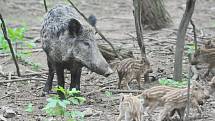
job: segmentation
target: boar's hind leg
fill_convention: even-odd
[[[64,80],[64,69],[62,64],[56,64],[56,73],[57,77],[58,85],[59,86],[64,88],[65,81]],[[60,91],[57,92],[61,99],[64,99],[65,98],[63,93]]]
[[[82,69],[81,67],[76,67],[78,68],[75,68],[71,70],[70,69],[71,77],[70,90],[72,90],[72,88],[77,88],[75,89],[80,90],[80,80]]]
[[[49,71],[48,74],[48,78],[45,84],[45,86],[43,90],[45,92],[49,92],[47,93],[51,92],[53,79],[54,77],[54,70],[53,66],[49,60],[47,58],[48,67]]]

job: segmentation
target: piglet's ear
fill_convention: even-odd
[[[124,101],[124,94],[122,93],[120,93],[120,100],[121,102]]]
[[[68,29],[71,35],[76,36],[82,33],[82,26],[79,21],[78,21],[75,19],[71,19],[68,24]]]

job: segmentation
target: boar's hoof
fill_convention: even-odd
[[[50,90],[46,91],[44,89],[41,95],[41,97],[44,97],[49,94],[57,94],[57,93]]]

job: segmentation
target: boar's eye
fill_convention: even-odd
[[[85,46],[89,46],[89,43],[87,42],[83,42],[83,43]]]

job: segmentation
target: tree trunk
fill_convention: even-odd
[[[134,11],[133,12],[135,21],[135,25],[137,37],[137,41],[140,48],[141,54],[142,59],[146,60],[144,61],[150,64],[146,56],[145,47],[143,37],[143,25],[145,25],[141,22],[142,20],[142,15],[141,17],[143,9],[141,4],[141,0],[133,0]],[[149,80],[149,73],[145,73],[144,76],[145,82],[148,82]]]
[[[141,21],[144,26],[145,24],[145,27],[147,27],[153,30],[156,30],[166,27],[171,21],[169,13],[167,11],[164,6],[163,0],[140,0],[142,7],[142,12],[141,16],[143,17],[142,21]]]
[[[174,80],[182,80],[182,64],[184,48],[185,40],[184,40],[188,25],[189,25],[189,21],[191,20],[195,5],[195,1],[197,0],[187,0],[185,13],[184,14],[180,24],[179,29],[177,35],[176,49],[175,54],[174,72]]]

